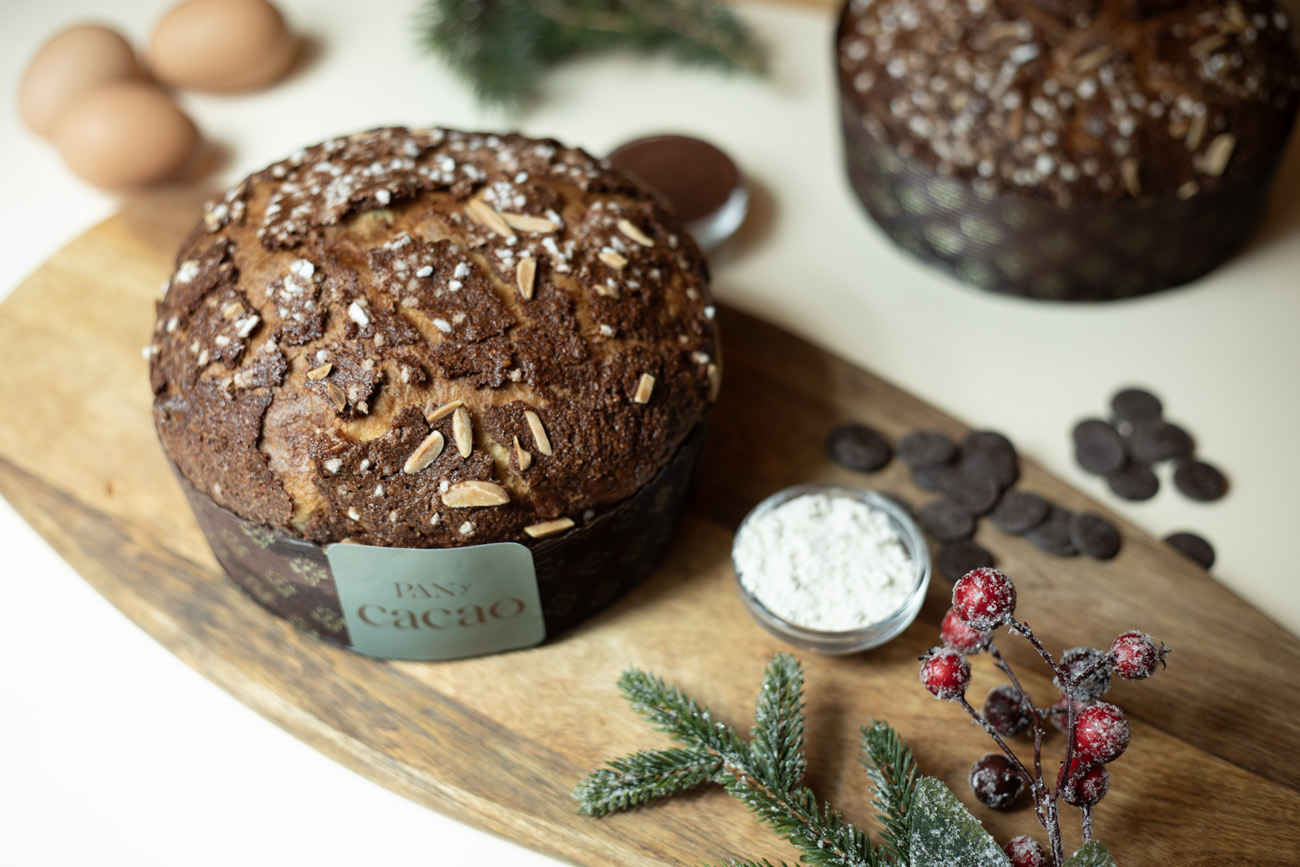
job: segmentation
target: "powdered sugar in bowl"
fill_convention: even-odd
[[[927,591],[931,570],[928,548],[919,529],[903,507],[874,491],[827,484],[807,484],[784,489],[761,502],[742,522],[733,541],[732,560],[741,596],[753,616],[767,631],[796,646],[831,654],[847,654],[879,646],[901,633],[915,620]]]

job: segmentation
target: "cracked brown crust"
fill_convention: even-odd
[[[1158,198],[1185,198],[1264,171],[1276,161],[1290,133],[1300,92],[1300,72],[1289,18],[1270,0],[938,0],[850,0],[841,19],[837,49],[840,91],[858,110],[866,130],[903,156],[944,174],[969,179],[986,199],[1008,191],[1069,206]]]
[[[315,145],[255,174],[206,207],[202,221],[183,246],[161,302],[150,355],[156,422],[165,452],[193,485],[236,514],[311,541],[426,547],[529,540],[525,527],[566,516],[579,523],[636,492],[664,465],[702,420],[717,388],[718,350],[705,261],[685,232],[646,191],[579,150],[519,136],[385,128]],[[511,497],[504,505],[454,508],[441,495],[469,479],[499,484]],[[408,459],[437,430],[446,444],[426,467],[407,473]],[[633,400],[645,375],[655,378],[648,403]],[[435,414],[437,407],[460,400],[467,414]],[[527,415],[531,410],[541,422],[545,450]]]

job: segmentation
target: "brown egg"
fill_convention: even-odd
[[[148,185],[174,176],[190,159],[199,140],[197,128],[164,91],[150,84],[130,82],[105,85],[90,92],[70,106],[55,132],[54,141],[69,167],[81,178],[99,187],[118,190]]]
[[[242,92],[268,86],[286,73],[297,55],[297,42],[289,32],[279,11],[265,0],[186,0],[168,11],[155,28],[150,44],[150,64],[159,81],[178,87],[217,92]]]
[[[86,24],[71,27],[57,33],[40,48],[27,67],[20,85],[18,100],[22,120],[33,131],[43,136],[51,136],[65,111],[73,102],[94,88],[109,82],[144,79],[133,48],[118,32],[102,26]]]

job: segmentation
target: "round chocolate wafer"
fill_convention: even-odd
[[[1157,420],[1161,418],[1163,411],[1163,405],[1159,398],[1145,389],[1134,387],[1130,387],[1121,390],[1112,397],[1111,408],[1117,418],[1133,423]]]
[[[1071,543],[1083,554],[1098,560],[1108,560],[1117,555],[1121,545],[1120,534],[1114,525],[1102,516],[1092,513],[1075,513],[1069,520],[1068,528]]]
[[[1180,531],[1169,534],[1164,540],[1169,545],[1200,565],[1208,571],[1216,560],[1216,554],[1212,545],[1202,537],[1189,531]]]
[[[1197,460],[1189,458],[1180,462],[1174,472],[1173,481],[1178,490],[1190,498],[1199,501],[1211,501],[1219,499],[1226,493],[1227,485],[1226,477],[1213,465]]]
[[[917,510],[917,521],[926,533],[939,541],[950,542],[968,538],[975,532],[975,518],[968,512],[944,499],[938,499],[927,503]]]
[[[834,428],[828,436],[826,443],[827,454],[835,462],[847,468],[861,472],[874,472],[888,464],[892,457],[892,450],[886,439],[873,428],[859,422],[846,422]]]
[[[916,485],[924,490],[934,492],[944,492],[954,489],[963,482],[961,466],[954,464],[927,464],[917,466],[912,468],[912,480]]]
[[[986,549],[970,538],[942,545],[938,550],[935,557],[935,564],[940,574],[948,580],[954,583],[967,573],[975,569],[995,566],[994,556]]]
[[[968,479],[989,479],[1005,490],[1013,485],[1019,478],[1018,455],[1011,441],[998,432],[985,430],[973,432],[962,441],[959,457],[963,475]]]
[[[1148,464],[1189,456],[1193,449],[1193,441],[1189,434],[1179,426],[1162,420],[1136,422],[1123,443],[1129,455],[1138,462]]]
[[[1129,460],[1118,470],[1106,475],[1107,484],[1115,494],[1125,499],[1136,501],[1148,500],[1159,491],[1159,480],[1151,469],[1145,465]]]
[[[995,527],[1004,532],[1015,535],[1023,535],[1046,520],[1051,510],[1051,503],[1042,496],[1030,492],[1012,491],[1004,495],[992,512],[990,518]]]
[[[1026,538],[1040,549],[1059,556],[1068,556],[1077,554],[1078,550],[1072,540],[1070,526],[1073,513],[1062,507],[1054,505],[1050,508],[1048,518],[1025,534]]]
[[[951,487],[944,491],[944,497],[956,506],[973,515],[978,516],[986,514],[995,507],[1002,495],[1002,490],[998,483],[988,478],[966,478],[964,471]]]
[[[1116,471],[1122,467],[1126,459],[1124,441],[1118,431],[1109,423],[1100,419],[1088,419],[1078,423],[1073,430],[1073,438],[1075,446],[1075,459],[1081,468],[1091,473],[1102,475]]]
[[[912,468],[933,465],[948,464],[956,457],[957,449],[952,440],[937,431],[922,430],[909,433],[898,441],[896,448],[898,456]]]

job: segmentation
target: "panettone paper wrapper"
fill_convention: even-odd
[[[177,471],[177,477],[217,561],[236,584],[268,611],[327,641],[370,656],[431,661],[475,656],[534,645],[556,637],[601,611],[645,578],[664,555],[686,503],[708,428],[707,419],[697,427],[665,466],[633,496],[585,521],[575,516],[575,526],[556,535],[521,544],[499,543],[444,549],[374,549],[369,546],[319,545],[241,518],[197,489]],[[472,557],[480,556],[509,585],[509,592],[482,590],[457,600],[457,579],[444,573],[444,558],[425,582],[391,573],[393,560],[384,554],[425,552],[470,554],[466,574],[476,571]],[[355,589],[346,610],[329,550],[342,547],[353,561],[373,550],[374,586],[386,587],[387,597],[359,600]],[[352,633],[380,623],[409,634],[387,647]],[[481,627],[493,619],[496,638],[487,640]],[[536,589],[530,599],[526,588],[531,581]],[[395,593],[408,603],[392,603]]]

